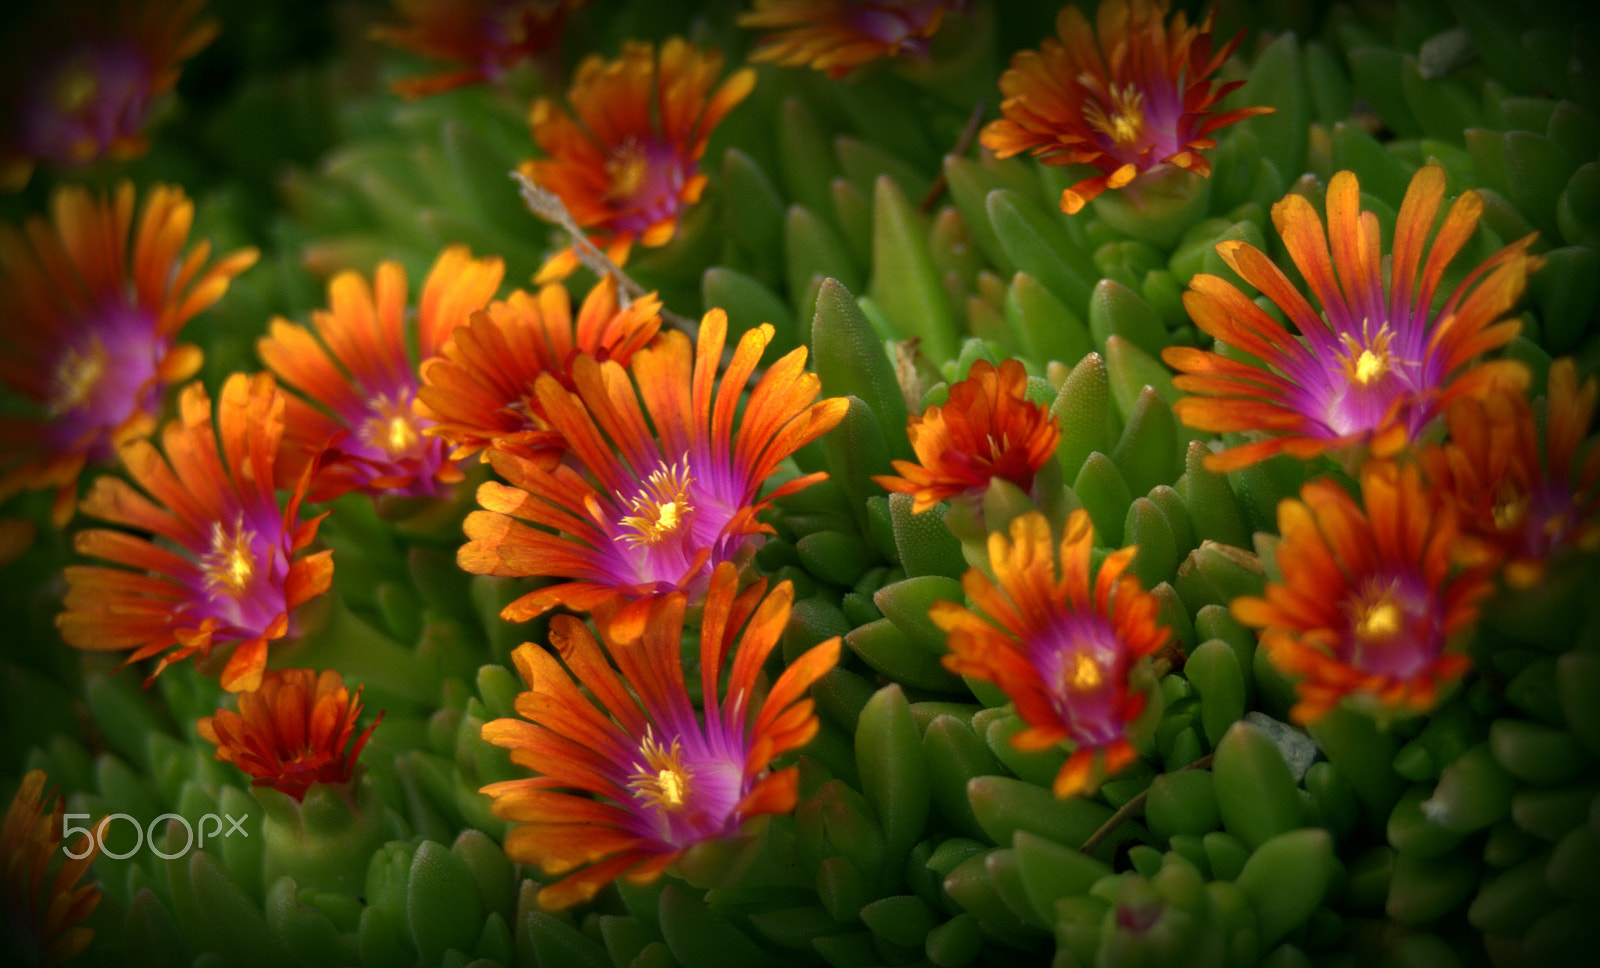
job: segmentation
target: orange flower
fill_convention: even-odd
[[[477,312],[422,367],[423,385],[417,393],[416,413],[435,424],[425,431],[454,445],[450,457],[457,460],[490,446],[516,450],[529,457],[540,451],[558,453],[565,445],[545,420],[534,388],[539,375],[548,373],[569,389],[573,386],[570,370],[575,358],[581,354],[627,366],[634,353],[653,341],[661,323],[659,299],[652,293],[619,309],[617,284],[608,276],[589,291],[574,323],[567,289],[558,283],[543,287],[536,296],[515,290],[505,302],[494,301],[485,312]]]
[[[500,614],[509,621],[524,621],[559,605],[582,612],[616,597],[632,601],[616,618],[634,628],[644,620],[650,598],[682,590],[698,598],[716,565],[748,554],[767,527],[756,516],[774,500],[799,491],[825,476],[821,472],[788,481],[757,501],[761,486],[792,453],[834,427],[844,416],[845,398],[815,402],[821,381],[804,371],[806,350],[798,347],[770,366],[753,387],[738,422],[734,419],[744,390],[774,332],[767,324],[744,333],[717,387],[726,333],[726,315],[716,308],[704,316],[694,351],[683,334],[674,330],[634,356],[630,375],[618,363],[579,356],[571,367],[575,391],[568,391],[550,373],[539,376],[535,389],[546,418],[592,481],[564,463],[551,470],[503,450],[490,451],[491,465],[510,483],[485,482],[477,493],[484,510],[468,514],[458,564],[470,573],[503,576],[545,576],[572,579],[535,590],[510,604]]]
[[[1445,416],[1450,440],[1442,447],[1431,448],[1421,455],[1432,483],[1448,495],[1461,519],[1465,533],[1484,542],[1491,560],[1504,562],[1504,577],[1512,587],[1529,588],[1541,581],[1549,559],[1563,549],[1600,550],[1600,449],[1591,448],[1580,465],[1575,461],[1594,420],[1600,384],[1592,375],[1579,386],[1572,358],[1555,361],[1549,372],[1544,435],[1541,448],[1539,420],[1523,394],[1502,388],[1481,401],[1473,399],[1456,400]]]
[[[6,941],[9,952],[16,944],[32,963],[54,965],[71,960],[86,949],[94,936],[94,929],[83,925],[99,904],[100,892],[96,884],[77,885],[99,853],[100,837],[85,833],[67,850],[61,846],[66,827],[63,798],[44,793],[47,777],[43,770],[34,769],[25,776],[8,809],[0,833],[0,894],[8,933],[17,933]],[[46,872],[59,853],[66,855],[53,880],[46,886]],[[46,804],[53,800],[53,806],[46,812]]]
[[[75,167],[104,158],[125,160],[146,154],[149,145],[141,130],[159,99],[175,86],[182,62],[206,47],[219,31],[215,19],[192,23],[206,0],[104,0],[74,0],[57,5],[10,35],[4,60],[6,75],[0,83],[0,190],[19,191],[28,183],[36,162]]]
[[[1170,630],[1157,624],[1157,602],[1126,569],[1137,551],[1132,546],[1107,554],[1091,584],[1092,527],[1087,512],[1079,508],[1070,515],[1059,548],[1059,571],[1049,523],[1043,514],[1033,511],[1011,520],[1009,536],[990,533],[987,550],[997,580],[972,567],[963,577],[963,589],[982,615],[954,602],[936,602],[929,617],[947,633],[950,652],[942,660],[954,672],[994,682],[1011,698],[1027,727],[1013,735],[1012,744],[1021,751],[1044,751],[1067,740],[1073,751],[1054,779],[1054,793],[1063,798],[1089,791],[1138,758],[1127,732],[1143,713],[1156,680],[1145,659],[1163,648]]]
[[[586,0],[394,0],[397,11],[407,23],[403,26],[380,26],[373,29],[372,37],[431,59],[463,65],[451,72],[393,81],[392,90],[411,100],[472,84],[494,80],[513,67],[557,46],[568,15]]]
[[[1098,8],[1096,33],[1076,6],[1064,6],[1057,18],[1058,39],[1045,39],[1039,51],[1019,51],[1000,78],[1002,118],[986,126],[979,140],[1001,159],[1028,151],[1046,165],[1091,164],[1102,172],[1063,191],[1060,208],[1071,215],[1105,190],[1124,188],[1140,175],[1168,165],[1209,177],[1210,163],[1198,152],[1217,146],[1211,133],[1252,116],[1273,112],[1269,107],[1242,108],[1213,116],[1211,107],[1244,82],[1236,81],[1218,85],[1207,79],[1227,60],[1244,35],[1242,31],[1213,54],[1211,43],[1215,10],[1199,26],[1189,26],[1182,12],[1166,25],[1167,0],[1104,0]]]
[[[286,404],[269,373],[233,374],[222,387],[217,429],[213,430],[211,401],[198,382],[182,391],[179,418],[168,423],[161,434],[165,458],[149,440],[137,439],[121,448],[122,463],[144,494],[120,479],[102,475],[83,502],[83,513],[157,537],[160,542],[120,530],[86,529],[75,537],[76,550],[126,567],[71,566],[66,569],[68,588],[57,623],[67,644],[90,650],[134,650],[123,665],[165,652],[150,679],[171,663],[197,653],[207,658],[215,646],[238,643],[221,674],[222,687],[232,692],[258,689],[265,666],[268,641],[290,634],[292,610],[329,589],[333,568],[330,550],[294,557],[313,541],[323,515],[301,522],[298,512],[312,468],[302,474],[286,507],[281,507],[274,489]]]
[[[1044,408],[1026,399],[1027,374],[1020,361],[1008,358],[998,370],[982,359],[974,363],[967,378],[951,387],[946,405],[932,406],[908,419],[907,433],[920,464],[897,460],[891,463],[900,476],[876,476],[872,479],[889,491],[914,495],[913,513],[921,513],[940,502],[961,495],[980,498],[992,478],[1006,479],[1027,493],[1033,486],[1035,473],[1052,457],[1060,438],[1060,427]]]
[[[123,181],[109,200],[79,187],[61,187],[53,196],[53,223],[35,216],[23,230],[0,225],[0,381],[23,405],[0,420],[0,501],[23,489],[55,488],[54,520],[62,526],[70,519],[79,475],[86,464],[110,462],[120,445],[153,430],[169,385],[193,375],[202,362],[199,348],[175,341],[184,324],[221,298],[233,278],[256,261],[256,249],[240,249],[206,267],[211,248],[203,241],[186,254],[181,253],[193,218],[193,205],[179,188],[157,186],[148,196],[134,235],[135,190]]]
[[[1259,638],[1271,661],[1286,673],[1300,677],[1292,717],[1301,724],[1321,717],[1347,697],[1376,712],[1431,709],[1442,687],[1458,678],[1471,666],[1469,657],[1451,650],[1457,633],[1467,630],[1477,616],[1476,603],[1493,589],[1488,566],[1453,571],[1458,535],[1457,516],[1436,491],[1424,489],[1416,464],[1401,469],[1390,461],[1370,461],[1361,469],[1360,486],[1365,512],[1343,488],[1325,477],[1303,485],[1299,499],[1284,499],[1277,508],[1281,541],[1276,554],[1283,581],[1268,583],[1264,597],[1240,597],[1232,602],[1232,613],[1242,624],[1263,630]]]
[[[1506,316],[1543,260],[1528,253],[1533,235],[1507,246],[1470,272],[1436,314],[1431,308],[1446,268],[1474,233],[1483,204],[1477,192],[1465,192],[1452,205],[1424,261],[1423,254],[1446,186],[1442,168],[1427,164],[1414,175],[1399,213],[1390,265],[1385,265],[1376,215],[1361,211],[1357,176],[1347,171],[1336,174],[1328,187],[1328,234],[1308,199],[1291,193],[1272,207],[1272,218],[1291,256],[1321,306],[1320,314],[1267,256],[1244,241],[1221,242],[1216,249],[1227,265],[1285,312],[1298,332],[1292,334],[1228,281],[1205,273],[1194,276],[1183,303],[1196,324],[1217,340],[1259,358],[1266,366],[1184,346],[1165,349],[1161,358],[1181,372],[1173,386],[1196,395],[1180,400],[1173,409],[1183,422],[1200,430],[1273,434],[1207,457],[1206,466],[1215,471],[1238,469],[1279,453],[1306,459],[1331,450],[1353,467],[1364,446],[1374,457],[1391,457],[1416,440],[1455,398],[1484,395],[1496,382],[1520,391],[1527,383],[1526,369],[1510,360],[1471,365],[1476,356],[1508,344],[1520,328],[1517,320]]]
[[[930,39],[938,30],[947,11],[964,7],[967,0],[755,0],[754,9],[737,16],[739,27],[776,31],[760,38],[759,45],[749,58],[754,62],[771,62],[787,67],[806,67],[826,71],[829,77],[836,79],[873,60],[905,54],[926,56]]]
[[[818,644],[788,666],[763,697],[760,671],[787,626],[793,599],[792,584],[783,582],[764,598],[765,580],[739,591],[735,567],[724,562],[711,581],[700,626],[699,671],[703,710],[696,711],[684,680],[682,655],[686,596],[678,592],[653,601],[640,639],[625,642],[605,634],[598,642],[581,620],[562,614],[551,621],[551,652],[525,642],[512,656],[529,689],[516,699],[520,719],[495,719],[481,729],[484,740],[510,750],[513,761],[538,775],[484,786],[496,816],[518,822],[504,841],[508,857],[565,877],[539,891],[539,905],[558,909],[586,900],[621,875],[633,883],[652,882],[691,847],[735,835],[751,816],[792,812],[798,797],[798,767],[770,771],[772,759],[806,744],[817,733],[818,721],[805,691],[839,661],[839,637]],[[732,664],[726,688],[719,688],[724,664]]]
[[[294,668],[266,671],[258,688],[238,695],[238,712],[220,708],[215,715],[198,720],[199,735],[217,746],[215,759],[232,763],[253,777],[251,785],[270,787],[301,801],[312,784],[348,783],[357,759],[383,713],[357,737],[354,730],[362,710],[360,687],[352,697],[338,671]]]
[[[708,95],[724,64],[720,52],[701,52],[679,37],[664,42],[658,58],[653,43],[628,42],[618,60],[608,62],[593,54],[579,66],[567,97],[576,119],[547,97],[535,101],[529,117],[533,138],[547,157],[523,162],[520,173],[558,196],[578,225],[593,232],[591,240],[619,264],[625,263],[633,242],[656,248],[674,237],[681,212],[699,200],[708,178],[697,169],[712,130],[752,90],[756,75],[749,67],[734,72]],[[570,246],[546,262],[534,280],[540,285],[567,277],[578,265],[578,258]]]
[[[425,435],[430,422],[413,412],[419,381],[406,333],[407,283],[403,268],[396,262],[384,262],[377,269],[372,287],[355,271],[340,272],[328,286],[329,309],[312,311],[317,337],[305,328],[277,317],[271,324],[271,335],[257,342],[258,355],[281,381],[304,392],[320,409],[292,395],[287,396],[286,446],[299,460],[314,460],[333,440],[337,449],[320,463],[310,498],[321,502],[357,488],[372,493],[393,490],[412,495],[433,494],[464,477],[454,462],[446,457],[444,442]],[[425,283],[415,323],[420,357],[425,360],[438,352],[453,330],[490,301],[504,274],[499,257],[474,260],[465,246],[451,246],[440,253]]]

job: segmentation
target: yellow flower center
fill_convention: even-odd
[[[361,435],[369,445],[380,447],[394,460],[412,455],[422,438],[415,417],[406,404],[389,400],[386,395],[381,395],[374,402],[375,415],[366,420]]]
[[[53,101],[58,110],[65,114],[73,114],[79,112],[93,99],[99,86],[98,76],[93,69],[93,65],[85,59],[81,59],[65,70],[56,82],[53,92]]]
[[[1083,108],[1084,119],[1093,127],[1109,136],[1118,147],[1128,147],[1136,143],[1142,135],[1145,123],[1145,116],[1142,108],[1143,94],[1133,82],[1126,85],[1110,84],[1109,89],[1109,110],[1096,98],[1088,100]]]
[[[1398,361],[1390,350],[1393,334],[1386,323],[1381,325],[1377,333],[1369,336],[1364,320],[1362,338],[1358,339],[1349,333],[1340,335],[1346,351],[1341,360],[1343,372],[1348,382],[1356,386],[1367,386],[1389,373]]]
[[[688,499],[689,486],[693,482],[688,471],[688,462],[686,457],[681,465],[664,465],[648,477],[643,488],[632,501],[631,514],[620,519],[619,524],[633,532],[618,537],[633,546],[654,545],[679,532],[693,518],[694,508]]]
[[[642,761],[635,764],[635,772],[629,779],[629,788],[638,797],[659,808],[670,811],[683,807],[687,799],[692,770],[682,762],[683,750],[680,742],[676,739],[666,748],[657,742],[648,727],[640,746]]]
[[[1086,692],[1098,688],[1103,682],[1102,670],[1095,660],[1082,652],[1074,654],[1066,685],[1071,691]]]
[[[1503,494],[1500,500],[1495,503],[1492,509],[1493,519],[1497,530],[1508,531],[1518,527],[1525,519],[1530,502],[1527,495]]]
[[[636,194],[643,184],[647,171],[647,164],[644,152],[636,142],[630,140],[618,148],[605,162],[605,172],[611,186],[605,194],[606,199],[627,199]]]
[[[97,335],[92,337],[86,352],[81,352],[76,348],[69,348],[57,364],[53,378],[55,392],[51,396],[47,409],[51,416],[59,416],[85,403],[101,378],[106,373],[108,353]]]
[[[1401,628],[1401,616],[1399,608],[1386,598],[1376,603],[1367,606],[1358,618],[1356,625],[1356,634],[1365,639],[1377,639],[1393,637]]]
[[[252,549],[254,533],[244,527],[241,514],[230,531],[220,522],[212,522],[211,549],[201,560],[206,587],[224,590],[235,597],[242,595],[255,573],[255,561]]]

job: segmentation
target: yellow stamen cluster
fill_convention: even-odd
[[[1382,585],[1373,584],[1362,591],[1355,601],[1351,603],[1352,630],[1356,637],[1369,642],[1382,642],[1393,638],[1403,631],[1405,611],[1402,605],[1397,601],[1395,582]]]
[[[66,114],[73,114],[83,109],[96,95],[100,80],[87,56],[78,59],[64,70],[52,89],[53,101],[57,109]]]
[[[1127,147],[1136,143],[1143,134],[1145,117],[1142,107],[1143,92],[1132,83],[1125,85],[1109,84],[1109,114],[1096,97],[1084,103],[1083,118],[1093,127],[1109,136],[1118,146]]]
[[[648,477],[644,487],[634,499],[631,508],[633,513],[620,519],[619,524],[634,531],[617,537],[633,546],[654,545],[679,532],[692,518],[695,509],[688,499],[691,480],[686,459],[680,464],[664,465]]]
[[[1346,352],[1341,359],[1342,369],[1348,382],[1357,386],[1366,386],[1388,374],[1398,361],[1391,352],[1390,347],[1393,335],[1386,322],[1381,326],[1376,334],[1369,335],[1367,324],[1364,320],[1361,340],[1347,333],[1340,336]]]
[[[255,572],[255,560],[252,552],[253,532],[245,528],[241,514],[230,531],[220,522],[212,522],[211,551],[201,558],[206,587],[224,590],[235,597],[240,596],[250,584]]]
[[[407,404],[391,401],[385,396],[379,396],[375,402],[376,415],[365,421],[360,434],[367,443],[380,447],[394,460],[412,455],[422,438],[414,415]]]
[[[682,762],[684,748],[676,737],[667,748],[657,742],[652,732],[648,728],[640,746],[641,762],[635,762],[635,772],[629,779],[629,789],[638,797],[659,808],[670,811],[682,808],[687,801],[692,770]]]
[[[643,149],[631,138],[613,152],[605,164],[605,172],[610,185],[604,197],[610,200],[623,200],[632,197],[643,184],[647,168],[647,164]]]
[[[1066,685],[1071,691],[1082,692],[1091,691],[1101,686],[1104,680],[1101,668],[1093,658],[1081,651],[1074,654],[1071,666],[1066,677]]]
[[[51,416],[59,416],[81,405],[87,400],[106,371],[108,355],[104,346],[98,336],[92,336],[89,345],[82,351],[75,347],[69,348],[62,356],[56,366],[52,381],[55,389],[51,396],[48,409]]]

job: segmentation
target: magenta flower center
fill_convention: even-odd
[[[634,808],[650,835],[679,849],[730,833],[737,825],[737,806],[745,791],[742,750],[714,749],[694,728],[666,743],[659,742],[653,729],[647,728],[626,786],[634,798]]]
[[[1069,613],[1035,646],[1033,661],[1049,691],[1056,712],[1069,731],[1073,742],[1080,746],[1103,746],[1119,738],[1125,732],[1121,709],[1124,651],[1109,623],[1101,616]]]
[[[170,341],[157,337],[149,314],[129,306],[115,305],[107,307],[103,316],[82,323],[86,335],[66,345],[54,361],[44,405],[51,420],[51,434],[65,447],[80,446],[92,439],[88,458],[96,463],[113,457],[109,434],[136,412],[158,410],[160,390],[157,379],[159,361],[170,347]]]
[[[622,144],[612,149],[605,163],[605,171],[610,187],[603,197],[617,212],[611,222],[618,231],[642,232],[661,221],[675,216],[679,208],[680,193],[692,171],[692,165],[681,157],[676,146],[669,141],[654,139],[643,141],[631,137]]]
[[[1344,603],[1348,622],[1340,660],[1365,673],[1408,678],[1420,673],[1438,653],[1441,646],[1437,624],[1438,604],[1421,576],[1408,573],[1368,576]]]

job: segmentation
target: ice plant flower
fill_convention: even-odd
[[[64,848],[65,820],[63,798],[44,793],[48,777],[43,770],[34,769],[25,776],[6,813],[0,833],[0,904],[6,923],[5,952],[32,964],[57,965],[72,959],[88,947],[95,930],[83,923],[97,908],[101,895],[96,883],[78,885],[100,850],[100,838],[92,833],[81,834],[71,846]],[[65,854],[53,879],[46,881],[50,865]]]
[[[1027,151],[1047,165],[1089,164],[1101,172],[1062,191],[1061,210],[1072,215],[1105,190],[1125,188],[1139,176],[1169,166],[1209,177],[1210,164],[1200,151],[1216,147],[1213,132],[1252,116],[1272,112],[1271,107],[1246,107],[1214,115],[1212,106],[1244,82],[1217,84],[1210,80],[1242,39],[1243,31],[1213,52],[1214,10],[1201,24],[1190,26],[1181,11],[1167,24],[1167,0],[1103,0],[1093,30],[1077,6],[1065,5],[1057,16],[1057,38],[1044,39],[1039,50],[1020,50],[1000,79],[1002,117],[985,127],[980,142],[1002,159]]]
[[[1006,479],[1026,493],[1032,488],[1037,471],[1052,457],[1060,438],[1059,426],[1046,409],[1026,398],[1027,374],[1021,361],[1007,358],[997,370],[986,360],[974,362],[967,378],[951,387],[945,406],[931,405],[922,414],[909,416],[907,430],[918,463],[896,460],[891,463],[899,476],[876,476],[872,479],[889,491],[914,495],[913,513],[920,513],[945,500],[961,496],[980,498],[992,479]]]
[[[1034,511],[1012,519],[1008,535],[991,532],[987,546],[995,579],[972,567],[963,577],[963,590],[980,613],[955,602],[936,602],[929,617],[948,634],[949,653],[942,660],[951,671],[996,683],[1011,698],[1026,727],[1013,735],[1012,744],[1021,751],[1044,751],[1066,742],[1072,751],[1054,779],[1054,793],[1063,798],[1090,791],[1138,758],[1129,733],[1146,709],[1157,679],[1147,659],[1166,645],[1170,630],[1157,624],[1157,600],[1126,570],[1138,549],[1130,547],[1108,553],[1091,583],[1093,528],[1086,511],[1077,508],[1068,518],[1058,552],[1046,516]]]
[[[252,785],[272,787],[300,802],[313,784],[348,783],[360,753],[383,714],[358,735],[354,732],[363,707],[360,686],[352,696],[339,671],[293,668],[265,670],[258,688],[238,695],[238,710],[219,709],[214,716],[203,717],[197,724],[200,735],[216,746],[215,759],[234,764],[252,777]]]
[[[572,388],[571,366],[579,354],[627,366],[634,354],[653,340],[661,326],[660,301],[653,293],[620,307],[617,285],[608,275],[588,292],[574,321],[568,291],[562,284],[549,284],[533,295],[520,290],[472,315],[468,324],[457,330],[422,367],[423,384],[417,395],[416,412],[431,424],[425,432],[454,446],[450,458],[458,460],[489,446],[512,449],[527,457],[539,453],[559,454],[565,445],[545,420],[534,388],[539,375],[549,373],[565,387]]]
[[[532,137],[546,157],[523,162],[519,169],[524,176],[558,196],[578,226],[619,265],[625,262],[634,242],[651,248],[666,244],[675,234],[681,213],[699,200],[708,179],[697,167],[713,129],[753,88],[756,74],[749,67],[735,71],[712,90],[724,62],[719,51],[702,52],[679,37],[664,41],[658,54],[652,43],[627,42],[619,59],[610,62],[592,54],[580,64],[566,98],[574,114],[570,115],[551,98],[538,98],[529,114]],[[534,280],[539,285],[567,277],[579,264],[577,254],[569,246],[547,261]]]
[[[1497,383],[1519,391],[1526,385],[1527,369],[1512,361],[1473,362],[1480,354],[1505,346],[1519,330],[1518,320],[1504,318],[1522,295],[1529,275],[1543,260],[1528,252],[1533,235],[1504,247],[1470,272],[1436,312],[1433,307],[1445,269],[1475,232],[1483,202],[1477,192],[1464,192],[1451,206],[1434,241],[1423,254],[1446,186],[1443,168],[1429,164],[1414,175],[1398,215],[1393,251],[1385,272],[1377,216],[1360,210],[1360,189],[1354,172],[1341,171],[1332,178],[1327,195],[1328,234],[1307,198],[1291,193],[1272,207],[1273,222],[1321,308],[1320,314],[1267,256],[1242,240],[1221,242],[1216,249],[1227,265],[1284,311],[1297,333],[1286,329],[1229,282],[1209,274],[1196,274],[1182,300],[1195,323],[1218,341],[1257,357],[1265,367],[1214,352],[1185,347],[1164,349],[1162,359],[1180,372],[1173,386],[1192,395],[1174,405],[1176,416],[1193,428],[1222,433],[1260,433],[1269,435],[1207,457],[1206,466],[1215,471],[1235,470],[1280,453],[1306,459],[1328,451],[1344,458],[1352,471],[1363,449],[1380,458],[1394,455],[1417,438],[1456,398],[1481,396]]]
[[[194,21],[206,0],[76,0],[62,4],[12,35],[6,62],[10,75],[0,89],[0,189],[18,191],[26,185],[37,162],[75,167],[104,158],[122,160],[142,156],[149,148],[142,130],[158,100],[175,86],[184,61],[206,47],[219,31],[215,20]]]
[[[458,65],[454,71],[393,81],[391,88],[405,98],[416,99],[472,84],[494,81],[512,68],[557,46],[569,12],[583,5],[584,0],[395,0],[395,8],[406,24],[377,26],[372,32],[373,38],[431,59]]]
[[[752,9],[737,16],[740,27],[773,32],[763,35],[749,60],[758,63],[771,62],[787,67],[808,67],[826,72],[830,78],[841,78],[870,61],[901,55],[926,56],[931,37],[939,30],[946,12],[965,6],[965,0],[756,0]]]
[[[202,361],[199,348],[175,341],[184,324],[222,298],[233,278],[256,261],[256,249],[240,249],[207,265],[211,250],[205,241],[183,253],[194,212],[192,203],[179,188],[156,186],[147,196],[135,230],[135,189],[125,181],[107,199],[80,187],[62,187],[52,197],[52,220],[34,216],[23,229],[0,224],[0,383],[18,405],[0,417],[0,501],[23,489],[55,489],[54,520],[61,526],[71,517],[79,474],[86,464],[110,462],[121,444],[154,429],[169,386],[194,374]]]
[[[1438,490],[1425,488],[1416,463],[1401,468],[1391,461],[1373,460],[1363,466],[1360,477],[1361,505],[1334,481],[1323,477],[1303,485],[1299,498],[1279,502],[1277,518],[1282,539],[1276,554],[1283,580],[1269,583],[1263,597],[1246,596],[1233,600],[1232,613],[1241,624],[1261,630],[1259,640],[1273,664],[1298,680],[1291,717],[1301,723],[1312,722],[1346,700],[1379,715],[1432,709],[1441,690],[1470,668],[1469,657],[1452,649],[1457,634],[1470,628],[1477,615],[1476,603],[1493,589],[1489,566],[1457,569],[1458,518]]]
[[[384,262],[378,267],[372,284],[353,270],[340,273],[328,285],[328,308],[311,313],[314,331],[280,318],[272,320],[269,336],[257,341],[258,355],[284,384],[301,390],[313,403],[287,395],[285,444],[302,459],[314,459],[332,441],[337,449],[321,463],[309,498],[322,501],[356,488],[374,494],[389,490],[408,495],[431,495],[464,477],[441,441],[426,434],[431,422],[413,411],[420,381],[408,340],[406,275],[398,262]],[[420,360],[438,353],[454,329],[489,302],[503,279],[503,262],[498,257],[475,260],[465,246],[449,246],[438,256],[423,287],[414,325]]]
[[[1513,587],[1530,588],[1543,578],[1549,558],[1563,550],[1600,551],[1600,448],[1590,448],[1580,464],[1576,461],[1594,420],[1600,383],[1593,375],[1579,385],[1573,360],[1565,357],[1550,366],[1542,440],[1539,420],[1523,393],[1501,388],[1484,399],[1458,399],[1447,412],[1448,443],[1424,451],[1422,457],[1431,483],[1445,492],[1456,508],[1464,533],[1483,542],[1490,560],[1502,562],[1504,579]]]
[[[512,761],[538,775],[485,785],[495,815],[516,822],[503,844],[509,857],[564,877],[540,890],[537,901],[546,908],[563,908],[586,900],[620,876],[634,883],[649,883],[696,845],[734,836],[750,817],[792,812],[798,797],[798,767],[771,770],[772,759],[808,743],[819,726],[807,689],[838,662],[841,640],[836,636],[812,648],[787,667],[763,697],[760,670],[787,626],[793,599],[793,585],[783,581],[766,596],[764,579],[739,590],[736,568],[725,562],[713,574],[700,627],[699,668],[703,708],[697,712],[685,685],[682,657],[687,596],[679,592],[654,600],[640,639],[624,643],[604,634],[598,641],[579,618],[562,614],[550,622],[551,651],[525,642],[512,656],[529,688],[514,703],[520,718],[492,720],[481,729],[484,740],[510,750]],[[720,687],[724,665],[732,662],[725,689]]]
[[[617,363],[580,355],[571,367],[575,391],[569,391],[551,374],[540,375],[535,390],[550,424],[562,436],[587,477],[565,462],[551,470],[502,449],[489,452],[492,465],[509,484],[487,481],[477,492],[483,510],[468,514],[464,527],[469,541],[458,551],[458,564],[470,573],[503,576],[546,576],[569,579],[534,591],[510,603],[500,614],[510,621],[524,621],[559,605],[587,611],[614,597],[632,601],[616,618],[631,626],[643,621],[651,598],[681,590],[699,598],[715,566],[748,553],[767,527],[756,517],[771,501],[799,491],[827,475],[819,473],[794,478],[757,500],[763,484],[793,452],[827,432],[843,418],[847,400],[835,397],[815,403],[821,381],[805,370],[806,348],[797,348],[770,366],[753,387],[739,419],[734,418],[745,387],[775,331],[767,324],[745,332],[717,386],[727,324],[725,312],[714,308],[703,317],[695,350],[683,334],[673,330],[633,357],[630,374]]]
[[[100,476],[81,505],[84,514],[154,536],[157,540],[116,529],[83,529],[75,538],[77,552],[122,566],[74,565],[64,570],[68,587],[57,623],[67,644],[90,650],[134,650],[123,665],[163,653],[151,680],[172,662],[237,642],[221,673],[222,688],[237,692],[260,687],[269,642],[291,633],[293,610],[330,588],[333,568],[330,549],[295,557],[313,541],[323,516],[301,521],[299,511],[312,468],[301,474],[286,505],[280,505],[275,486],[285,411],[284,398],[270,374],[233,374],[222,387],[215,429],[210,398],[198,382],[182,390],[179,416],[162,428],[162,454],[149,439],[137,439],[123,446],[120,456],[127,473],[144,493],[119,478]]]

